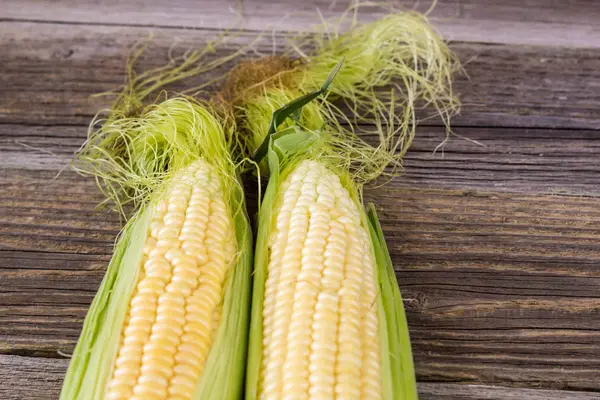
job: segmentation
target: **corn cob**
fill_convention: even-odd
[[[409,13],[391,15],[371,24],[354,26],[348,33],[329,35],[330,40],[315,39],[309,42],[315,50],[300,61],[263,60],[268,64],[282,65],[284,69],[257,82],[242,82],[261,61],[242,64],[232,72],[223,93],[235,104],[240,124],[249,134],[245,144],[260,165],[268,168],[269,182],[261,205],[255,259],[250,341],[247,372],[246,399],[277,400],[358,399],[412,400],[418,398],[407,323],[399,290],[384,239],[373,206],[367,212],[362,205],[361,190],[363,184],[385,173],[388,165],[399,168],[415,132],[415,104],[419,101],[432,104],[446,121],[457,105],[449,87],[454,57],[421,15]],[[357,136],[351,125],[362,122],[374,123],[381,144],[372,147]],[[315,90],[326,80],[325,87],[332,81],[324,76],[344,57],[344,64],[331,85],[331,95],[327,100],[305,103],[325,89]],[[351,112],[345,115],[333,101],[340,98]],[[392,84],[391,90],[375,95],[374,87]]]
[[[139,118],[109,120],[97,137],[82,153],[96,165],[109,153],[121,164],[111,166],[113,173],[93,171],[99,177],[136,186],[144,183],[130,181],[133,174],[146,184],[152,182],[142,171],[156,173],[160,180],[138,212],[127,224],[117,244],[105,278],[89,312],[63,386],[62,399],[152,400],[157,399],[238,399],[242,392],[247,330],[250,272],[250,232],[244,210],[243,193],[227,150],[225,134],[213,116],[200,104],[184,99],[171,99],[151,108]],[[110,145],[119,142],[115,139],[126,140],[130,153],[116,155]],[[169,163],[156,163],[160,157],[166,157]],[[128,170],[122,177],[115,171]],[[157,171],[164,166],[173,170]]]
[[[222,300],[224,282],[234,260],[236,248],[233,232],[233,220],[227,209],[218,175],[201,159],[174,176],[165,200],[154,207],[149,233],[143,248],[142,269],[136,291],[132,297],[123,336],[112,379],[109,385],[108,398],[112,400],[139,399],[159,399],[178,396],[189,400],[201,375],[216,330],[212,321],[219,318],[217,306]]]
[[[401,298],[387,251],[373,212],[370,219],[360,204],[358,189],[348,174],[304,154],[296,155],[292,161],[280,158],[271,149],[269,163],[272,167],[280,163],[281,171],[271,170],[269,185],[261,206],[255,261],[254,284],[246,399],[417,399],[410,345]],[[282,148],[287,144],[275,141],[272,146]]]
[[[362,223],[358,209],[336,175],[315,160],[305,160],[298,164],[281,186],[281,202],[274,210],[274,221],[268,240],[270,253],[263,305],[263,355],[261,369],[260,398],[271,399],[298,398],[353,398],[370,399],[381,398],[380,366],[381,350],[379,343],[377,305],[379,301],[375,281],[375,265],[368,234]]]

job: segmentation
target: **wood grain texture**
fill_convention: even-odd
[[[597,371],[600,367],[600,301],[598,297],[600,254],[600,199],[592,197],[574,197],[457,190],[434,190],[399,181],[366,194],[367,200],[374,200],[381,209],[381,218],[407,308],[419,380],[482,383],[504,382],[519,386],[598,390]],[[54,171],[32,170],[12,170],[10,177],[1,180],[3,217],[0,222],[0,334],[0,352],[9,354],[56,357],[58,353],[72,351],[87,308],[102,277],[120,223],[116,215],[93,209],[99,198],[90,180],[66,172],[53,181]]]
[[[400,189],[375,196],[383,211],[383,224],[408,311],[418,376],[423,380],[477,382],[508,382],[534,387],[596,389],[600,355],[597,351],[599,342],[600,306],[597,289],[600,282],[598,271],[599,262],[597,200],[536,196],[537,197],[476,193]],[[451,365],[461,365],[453,373]]]
[[[0,398],[7,400],[54,400],[58,398],[64,375],[69,361],[65,359],[50,359],[10,356],[0,355]]]
[[[337,17],[353,2],[324,0],[266,2],[262,0],[227,1],[165,0],[116,2],[108,0],[71,0],[61,1],[5,0],[0,19],[15,21],[41,21],[95,25],[100,24],[176,28],[200,28],[223,29],[238,27],[253,30],[273,29],[291,31],[307,31],[320,22],[316,7],[324,17]],[[439,0],[430,16],[432,21],[446,38],[456,41],[539,45],[573,47],[600,47],[600,43],[597,39],[600,31],[597,20],[600,15],[600,4],[592,0],[569,0],[559,1],[537,0],[524,2],[516,0],[498,2],[493,0]],[[392,3],[399,9],[426,11],[432,6],[433,1],[400,0]],[[361,21],[370,21],[383,15],[381,7],[364,7],[359,14]]]
[[[49,359],[0,355],[0,398],[7,400],[52,400],[58,398],[63,377],[68,364],[68,359]],[[517,400],[525,399],[532,400],[595,400],[600,399],[600,394],[588,392],[562,391],[503,387],[476,385],[466,385],[442,383],[420,383],[418,387],[420,400],[508,400],[512,399]]]
[[[455,127],[455,132],[462,137],[453,136],[445,145],[440,146],[446,136],[442,127],[424,126],[418,129],[416,138],[404,161],[405,170],[403,176],[392,184],[407,186],[415,185],[426,188],[455,188],[459,189],[503,191],[600,197],[600,137],[596,131],[582,130],[558,130],[523,128],[495,128]],[[14,124],[0,124],[0,169],[54,171],[58,172],[69,165],[73,155],[85,141],[87,130],[82,126],[33,126]]]
[[[524,399],[531,400],[596,400],[600,399],[600,394],[588,392],[561,391],[502,387],[498,386],[467,385],[432,383],[419,383],[419,398],[423,400],[520,400]]]
[[[377,203],[408,313],[421,399],[600,399],[600,196],[600,25],[600,3],[586,0],[544,1],[441,0],[431,16],[435,25],[449,38],[470,76],[457,79],[456,88],[465,105],[454,123],[456,136],[434,154],[444,135],[438,121],[427,119],[405,161],[405,174],[387,186],[365,191],[366,200]],[[104,0],[23,1],[5,0],[0,11],[0,299],[0,399],[56,399],[67,362],[60,354],[72,352],[85,314],[106,268],[120,224],[117,214],[95,208],[102,198],[91,179],[66,171],[58,175],[86,138],[86,126],[97,110],[110,104],[107,97],[90,97],[95,93],[113,89],[123,82],[125,60],[132,45],[154,33],[153,45],[140,61],[141,70],[164,64],[171,49],[176,55],[216,37],[220,28],[234,26],[238,21],[230,9],[241,3],[182,0],[117,2]],[[243,1],[244,26],[215,56],[228,54],[251,41],[266,26],[282,29],[273,38],[277,52],[291,31],[308,30],[317,5],[326,17],[346,8],[346,3],[317,0],[269,2]],[[253,47],[258,52],[271,55],[274,45],[270,36]],[[399,7],[427,9],[428,2],[398,1]],[[360,15],[365,20],[377,18],[380,12],[370,8]]]
[[[148,39],[148,28],[0,22],[3,33],[0,37],[0,79],[3,90],[0,94],[0,123],[59,125],[86,124],[99,109],[111,103],[107,97],[91,97],[93,94],[114,89],[123,83],[125,59],[133,43]],[[464,64],[469,75],[457,78],[455,88],[463,103],[462,113],[454,121],[454,126],[481,126],[600,129],[600,56],[600,49],[577,49],[457,43],[452,46]],[[186,49],[200,46],[217,35],[215,31],[153,28],[154,34],[153,45],[138,65],[141,70],[165,64],[170,50],[175,45],[175,53],[180,54]],[[254,39],[255,33],[241,32],[216,54],[228,54]],[[254,45],[256,51],[271,54],[274,48],[270,37]],[[190,85],[226,71],[230,64],[214,73],[185,83]],[[283,43],[283,37],[277,36],[276,42]]]

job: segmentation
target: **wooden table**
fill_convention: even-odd
[[[442,152],[432,153],[444,136],[438,122],[423,124],[405,163],[405,174],[387,186],[365,193],[384,209],[381,215],[407,308],[422,399],[600,399],[600,4],[592,0],[541,1],[440,0],[431,17],[460,57],[470,78],[460,77],[455,86],[465,106],[454,122],[455,131],[464,138],[453,137]],[[200,45],[237,21],[233,8],[244,14],[245,27],[228,48],[244,43],[268,25],[289,31],[308,29],[315,20],[315,5],[327,16],[345,10],[344,1],[286,0],[271,4],[264,0],[226,3],[206,0],[163,0],[119,2],[108,0],[2,0],[0,15],[0,399],[57,399],[61,381],[88,306],[103,275],[120,224],[117,214],[95,208],[101,198],[94,182],[63,169],[85,138],[89,119],[109,100],[89,95],[117,87],[124,79],[124,62],[130,46],[154,32],[153,45],[141,61],[141,68],[162,65],[174,43],[175,51]],[[270,54],[271,42],[259,46],[258,50]],[[362,17],[372,20],[381,14],[367,11]],[[409,0],[397,2],[409,8],[415,4]],[[418,8],[424,10],[430,5],[421,1]],[[273,35],[278,42],[285,34]]]

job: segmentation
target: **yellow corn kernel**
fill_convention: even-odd
[[[220,306],[223,296],[223,287],[236,252],[235,234],[218,176],[206,162],[200,160],[178,173],[167,190],[165,201],[156,205],[144,248],[145,259],[136,290],[130,301],[128,315],[107,396],[110,400],[141,399],[190,399],[203,370],[220,318]]]
[[[376,303],[375,264],[369,235],[363,224],[356,204],[335,174],[316,161],[302,161],[282,184],[274,225],[268,240],[270,252],[265,285],[263,312],[263,352],[259,384],[260,399],[381,399],[379,326]]]

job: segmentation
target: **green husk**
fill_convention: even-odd
[[[61,400],[90,399],[103,399],[103,389],[111,375],[114,362],[120,342],[120,332],[127,313],[127,307],[122,306],[128,303],[135,287],[139,271],[139,261],[142,256],[142,250],[152,213],[146,208],[129,220],[118,238],[113,255],[106,272],[105,276],[89,309],[78,342],[71,359],[64,381],[60,397]]]
[[[84,328],[72,358],[61,392],[61,400],[103,400],[111,377],[129,303],[141,267],[142,251],[154,205],[162,199],[169,187],[172,176],[195,161],[201,159],[210,164],[221,176],[224,194],[230,214],[235,222],[237,246],[238,252],[225,283],[222,319],[206,362],[204,374],[197,383],[194,399],[239,399],[243,391],[248,332],[252,253],[252,237],[245,206],[244,194],[237,166],[231,154],[233,140],[230,132],[224,130],[222,120],[208,104],[184,97],[177,97],[155,104],[146,106],[132,117],[119,112],[112,113],[99,129],[90,128],[90,137],[79,153],[75,168],[82,174],[95,177],[107,197],[124,215],[132,215],[117,242],[109,267],[84,323]]]
[[[401,295],[396,279],[392,261],[388,250],[383,232],[374,205],[370,202],[366,214],[369,224],[369,230],[375,251],[376,261],[378,267],[377,272],[381,293],[382,304],[385,314],[387,340],[390,364],[391,382],[394,386],[393,392],[400,394],[398,398],[403,399],[417,399],[417,391],[409,332]]]

